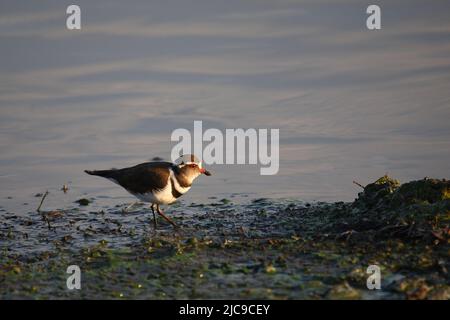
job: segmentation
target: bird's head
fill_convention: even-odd
[[[175,162],[178,167],[179,168],[181,173],[187,177],[192,181],[193,180],[200,175],[203,174],[207,176],[211,176],[211,173],[209,171],[202,167],[202,163],[196,156],[191,154],[186,154],[188,155],[183,155],[178,158],[176,162]]]

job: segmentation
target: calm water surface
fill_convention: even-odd
[[[137,1],[133,4],[79,1],[82,11],[82,31],[65,30],[65,6],[51,1],[32,3],[21,1],[2,1],[0,13],[0,207],[25,213],[36,208],[40,200],[34,194],[52,191],[45,204],[49,208],[60,208],[71,205],[80,197],[95,197],[99,205],[109,206],[134,201],[131,196],[106,180],[85,175],[82,170],[130,166],[158,156],[168,159],[171,149],[170,134],[176,128],[193,129],[193,120],[202,120],[205,128],[280,128],[280,172],[274,176],[260,176],[258,166],[212,165],[213,176],[200,178],[185,198],[186,202],[206,202],[234,195],[237,202],[263,197],[311,200],[352,200],[360,190],[351,180],[365,184],[387,173],[403,181],[428,176],[448,179],[450,164],[450,106],[450,34],[449,3],[444,1],[410,1],[382,2],[383,29],[372,33],[365,28],[365,7],[353,1],[330,2],[292,1],[265,2],[205,1],[166,3]],[[66,183],[70,189],[66,195],[59,190]]]

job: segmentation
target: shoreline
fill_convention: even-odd
[[[4,222],[0,230],[0,242],[2,250],[0,261],[1,298],[18,299],[121,299],[228,299],[232,298],[253,299],[450,299],[450,289],[448,279],[449,255],[448,246],[449,242],[450,182],[445,180],[425,179],[402,184],[388,177],[383,177],[365,187],[354,202],[316,203],[274,201],[266,198],[256,199],[246,205],[235,205],[227,198],[208,205],[175,206],[168,212],[183,229],[178,233],[160,219],[159,230],[152,230],[151,213],[142,215],[142,206],[126,213],[119,207],[96,211],[85,210],[81,204],[79,209],[43,211],[27,217],[21,217],[3,212]],[[66,287],[66,267],[73,264],[79,265],[82,273],[82,289],[70,291]],[[383,281],[381,290],[367,290],[367,267],[374,264],[380,266]]]

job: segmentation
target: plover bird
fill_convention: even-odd
[[[202,174],[210,176],[210,172],[202,167],[201,161],[193,155],[182,155],[175,163],[165,162],[147,162],[131,167],[120,169],[85,171],[87,174],[103,177],[121,186],[141,201],[151,203],[151,208],[153,215],[155,229],[157,225],[156,221],[155,208],[158,214],[175,227],[178,226],[161,211],[160,205],[170,204],[174,202],[181,196],[190,190],[192,184],[195,179]]]

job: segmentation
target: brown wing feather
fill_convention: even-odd
[[[111,170],[106,178],[114,179],[120,185],[132,193],[147,193],[155,190],[164,188],[166,185],[170,174],[169,169],[173,164],[166,162],[149,162],[147,163],[143,163],[132,167],[115,170]]]

